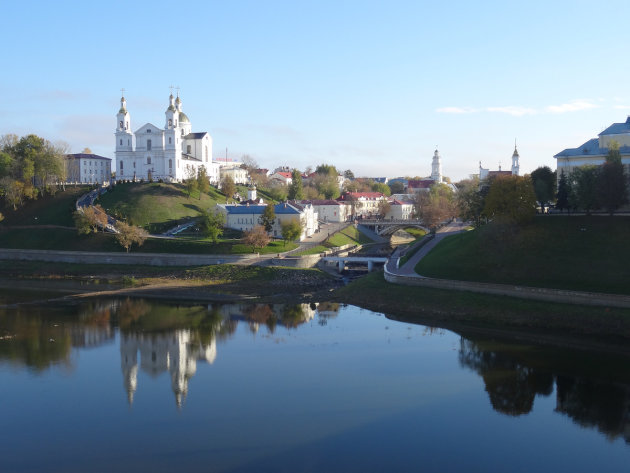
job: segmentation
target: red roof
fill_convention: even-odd
[[[422,180],[409,180],[408,183],[408,188],[424,189],[428,189],[429,188],[436,182],[430,179],[424,179]]]
[[[289,172],[275,172],[274,174],[280,175],[286,178],[292,178],[292,174]]]

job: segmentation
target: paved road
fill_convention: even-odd
[[[452,222],[437,231],[435,237],[427,243],[405,263],[402,267],[398,268],[395,267],[395,258],[391,258],[392,264],[388,265],[388,270],[395,274],[405,276],[423,278],[423,276],[419,275],[415,272],[415,267],[420,260],[427,254],[444,238],[464,231],[465,224],[461,222]]]

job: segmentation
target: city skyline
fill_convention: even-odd
[[[508,168],[516,139],[521,159],[521,175],[545,164],[555,170],[554,154],[592,138],[613,122],[623,122],[630,111],[630,96],[623,85],[628,68],[617,56],[621,36],[611,19],[630,12],[630,5],[617,1],[602,2],[595,9],[590,2],[534,2],[516,6],[493,2],[435,5],[422,2],[324,2],[314,4],[235,2],[229,4],[192,2],[181,12],[165,1],[147,4],[65,2],[61,4],[9,4],[4,7],[5,16],[11,19],[0,34],[7,48],[5,60],[14,72],[3,76],[5,99],[0,114],[0,133],[33,134],[69,143],[75,153],[86,147],[103,156],[114,158],[114,132],[121,91],[124,87],[133,131],[148,122],[162,126],[171,86],[177,86],[194,131],[208,131],[213,139],[213,157],[238,159],[246,153],[267,169],[285,165],[301,169],[327,162],[361,176],[430,175],[434,148],[440,149],[444,175],[457,181],[477,172],[480,160],[486,169]]]

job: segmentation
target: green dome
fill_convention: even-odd
[[[180,123],[190,123],[190,121],[186,114],[182,112],[180,112],[179,115],[179,119]]]

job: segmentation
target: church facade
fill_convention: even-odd
[[[178,95],[175,99],[171,93],[169,100],[169,104],[165,112],[165,119],[163,129],[148,122],[133,132],[131,130],[131,121],[125,97],[121,97],[121,105],[117,115],[117,125],[115,133],[116,144],[115,151],[117,180],[163,180],[169,182],[179,182],[192,176],[196,176],[201,166],[204,166],[211,182],[219,183],[219,172],[218,165],[212,163],[212,138],[208,132],[193,132],[190,120],[182,110],[182,102]]]

